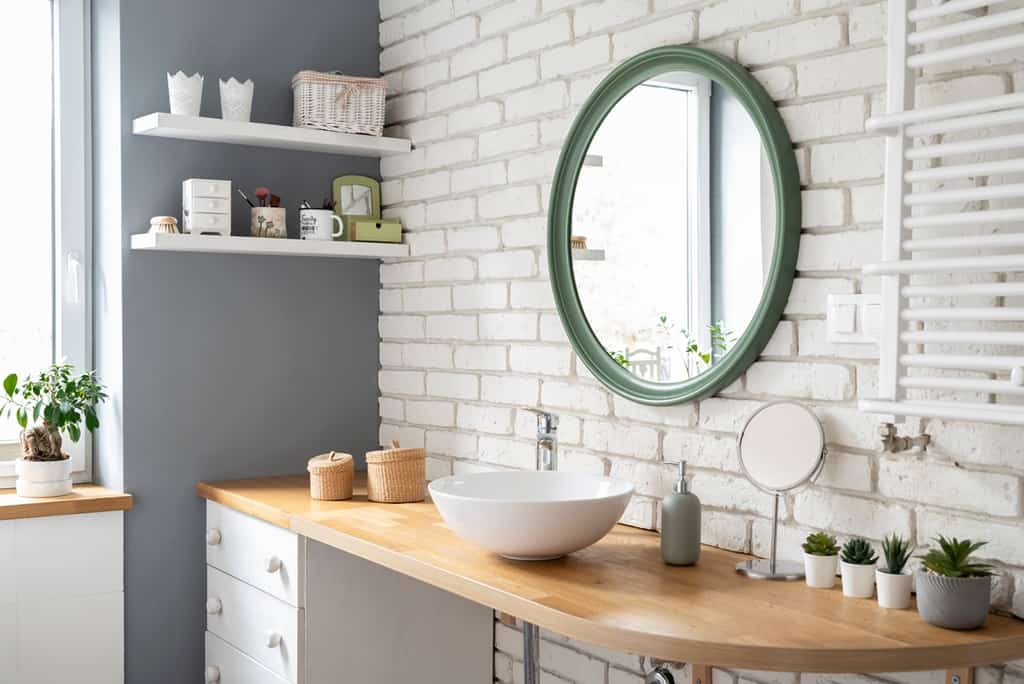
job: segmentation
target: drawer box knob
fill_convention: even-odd
[[[209,684],[214,684],[220,681],[220,669],[215,666],[210,666],[206,668],[205,675],[205,681]]]
[[[272,574],[278,572],[282,567],[282,563],[280,559],[276,556],[270,556],[265,559],[265,568],[266,572]]]
[[[222,540],[222,536],[220,530],[216,528],[212,528],[206,532],[206,540],[207,544],[211,546],[215,546],[220,544]]]
[[[279,633],[272,631],[268,631],[265,636],[265,643],[267,647],[272,649],[277,648],[281,645],[282,639],[281,635]]]
[[[211,597],[207,599],[206,606],[206,611],[208,615],[217,615],[222,613],[223,608],[221,600],[215,597]]]

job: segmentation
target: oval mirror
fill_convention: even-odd
[[[592,374],[618,394],[647,404],[670,404],[707,397],[732,382],[759,354],[773,333],[789,293],[796,262],[800,225],[799,180],[791,143],[782,120],[764,89],[743,67],[717,54],[690,47],[665,47],[646,52],[620,65],[597,87],[575,120],[559,161],[552,190],[548,232],[551,279],[559,312],[571,343]]]

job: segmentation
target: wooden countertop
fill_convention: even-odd
[[[464,542],[446,527],[432,503],[394,505],[371,503],[357,481],[356,498],[345,502],[320,502],[309,499],[306,475],[198,484],[199,495],[563,635],[605,647],[675,661],[776,671],[831,672],[879,672],[910,671],[996,664],[1024,657],[1024,621],[992,615],[983,629],[960,633],[927,626],[914,610],[886,611],[873,600],[844,599],[840,590],[812,590],[802,582],[755,582],[735,574],[733,565],[746,557],[706,546],[697,567],[674,568],[661,563],[658,535],[620,525],[596,545],[557,561],[511,562]]]
[[[17,496],[14,489],[0,489],[0,520],[5,520],[75,514],[130,510],[133,505],[132,495],[113,491],[97,485],[89,484],[75,484],[71,494],[59,497],[37,498],[24,498]]]

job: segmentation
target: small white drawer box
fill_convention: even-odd
[[[231,234],[231,214],[195,212],[183,209],[183,229],[185,233],[210,233],[227,236]]]
[[[231,195],[231,180],[187,179],[183,181],[183,202],[188,203],[191,198],[196,197],[211,198],[230,199]]]
[[[219,214],[231,214],[231,199],[220,198],[191,197],[191,204],[182,206],[193,212]]]

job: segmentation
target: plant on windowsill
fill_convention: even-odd
[[[14,372],[5,377],[2,384],[4,394],[0,398],[0,418],[6,415],[13,417],[22,429],[20,437],[21,455],[16,462],[18,496],[33,497],[61,496],[71,492],[71,457],[63,451],[63,432],[75,443],[81,438],[83,425],[90,433],[99,427],[95,408],[107,398],[104,388],[92,371],[75,377],[72,364],[60,363],[20,380]],[[30,418],[33,426],[29,427]]]
[[[910,603],[912,584],[912,575],[905,569],[914,548],[907,539],[895,533],[883,539],[882,546],[884,564],[876,569],[875,574],[877,587],[878,603],[880,607],[891,609],[905,609],[909,607]]]
[[[807,585],[813,588],[831,589],[835,583],[839,549],[836,543],[835,537],[823,532],[809,534],[802,546],[804,553],[805,577]]]
[[[923,619],[933,625],[949,629],[965,630],[979,628],[984,624],[990,608],[991,581],[993,566],[973,561],[971,555],[988,542],[982,541],[960,540],[939,535],[935,540],[940,546],[920,557],[924,569],[917,574],[918,612]]]
[[[868,541],[862,538],[852,538],[844,545],[841,554],[841,570],[843,594],[847,597],[854,598],[871,598],[874,592],[874,570],[878,557]]]

